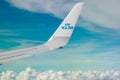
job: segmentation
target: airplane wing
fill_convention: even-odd
[[[82,7],[84,3],[82,2],[78,3],[77,3],[70,12],[60,25],[58,28],[51,37],[48,41],[41,45],[31,47],[27,48],[20,49],[16,50],[7,51],[3,52],[0,53],[0,64],[7,63],[5,62],[15,61],[19,59],[27,57],[38,54],[48,52],[55,49],[64,47],[66,45],[70,38],[75,27],[75,25],[79,17]]]

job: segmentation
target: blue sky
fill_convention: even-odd
[[[119,9],[120,5],[118,4],[120,1],[116,0],[105,0],[107,1],[101,0],[100,4],[98,0],[86,0],[84,6],[83,11],[80,17],[75,30],[71,39],[67,46],[66,45],[64,49],[59,50],[59,49],[54,51],[27,58],[13,62],[5,64],[1,66],[0,67],[0,71],[10,70],[11,69],[16,71],[20,71],[28,67],[31,67],[40,71],[49,70],[113,70],[120,69],[120,22],[120,17],[119,15],[120,11]],[[73,1],[71,0],[63,0],[51,2],[50,0],[24,0],[26,1],[20,0],[1,0],[0,3],[0,51],[4,51],[13,49],[17,49],[27,47],[38,45],[43,43],[49,39],[49,38],[53,33],[73,6],[76,3],[80,1],[78,0]],[[110,3],[108,4],[105,3]]]

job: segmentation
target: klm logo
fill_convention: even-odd
[[[69,24],[71,23],[66,23],[63,27],[62,25],[62,29],[66,29],[64,30],[69,29],[70,29],[70,30],[75,28]]]

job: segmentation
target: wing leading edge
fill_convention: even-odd
[[[14,50],[2,52],[0,54],[0,64],[2,64],[8,62],[17,60],[23,58],[38,54],[47,52],[53,50],[57,48],[61,48],[66,45],[70,38],[75,27],[75,25],[79,17],[82,7],[84,3],[83,2],[79,2],[81,3],[78,3],[75,5],[67,16],[58,28],[54,33],[50,39],[45,43],[41,45],[36,46],[22,49]]]

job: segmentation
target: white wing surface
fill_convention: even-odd
[[[0,64],[2,64],[8,62],[17,60],[23,58],[38,54],[47,52],[55,49],[64,47],[66,45],[70,38],[74,29],[76,23],[79,17],[83,4],[83,2],[79,2],[81,3],[77,3],[70,12],[58,28],[54,33],[50,39],[45,43],[44,44],[32,47],[26,48],[15,50],[8,51],[2,52],[0,54]]]

